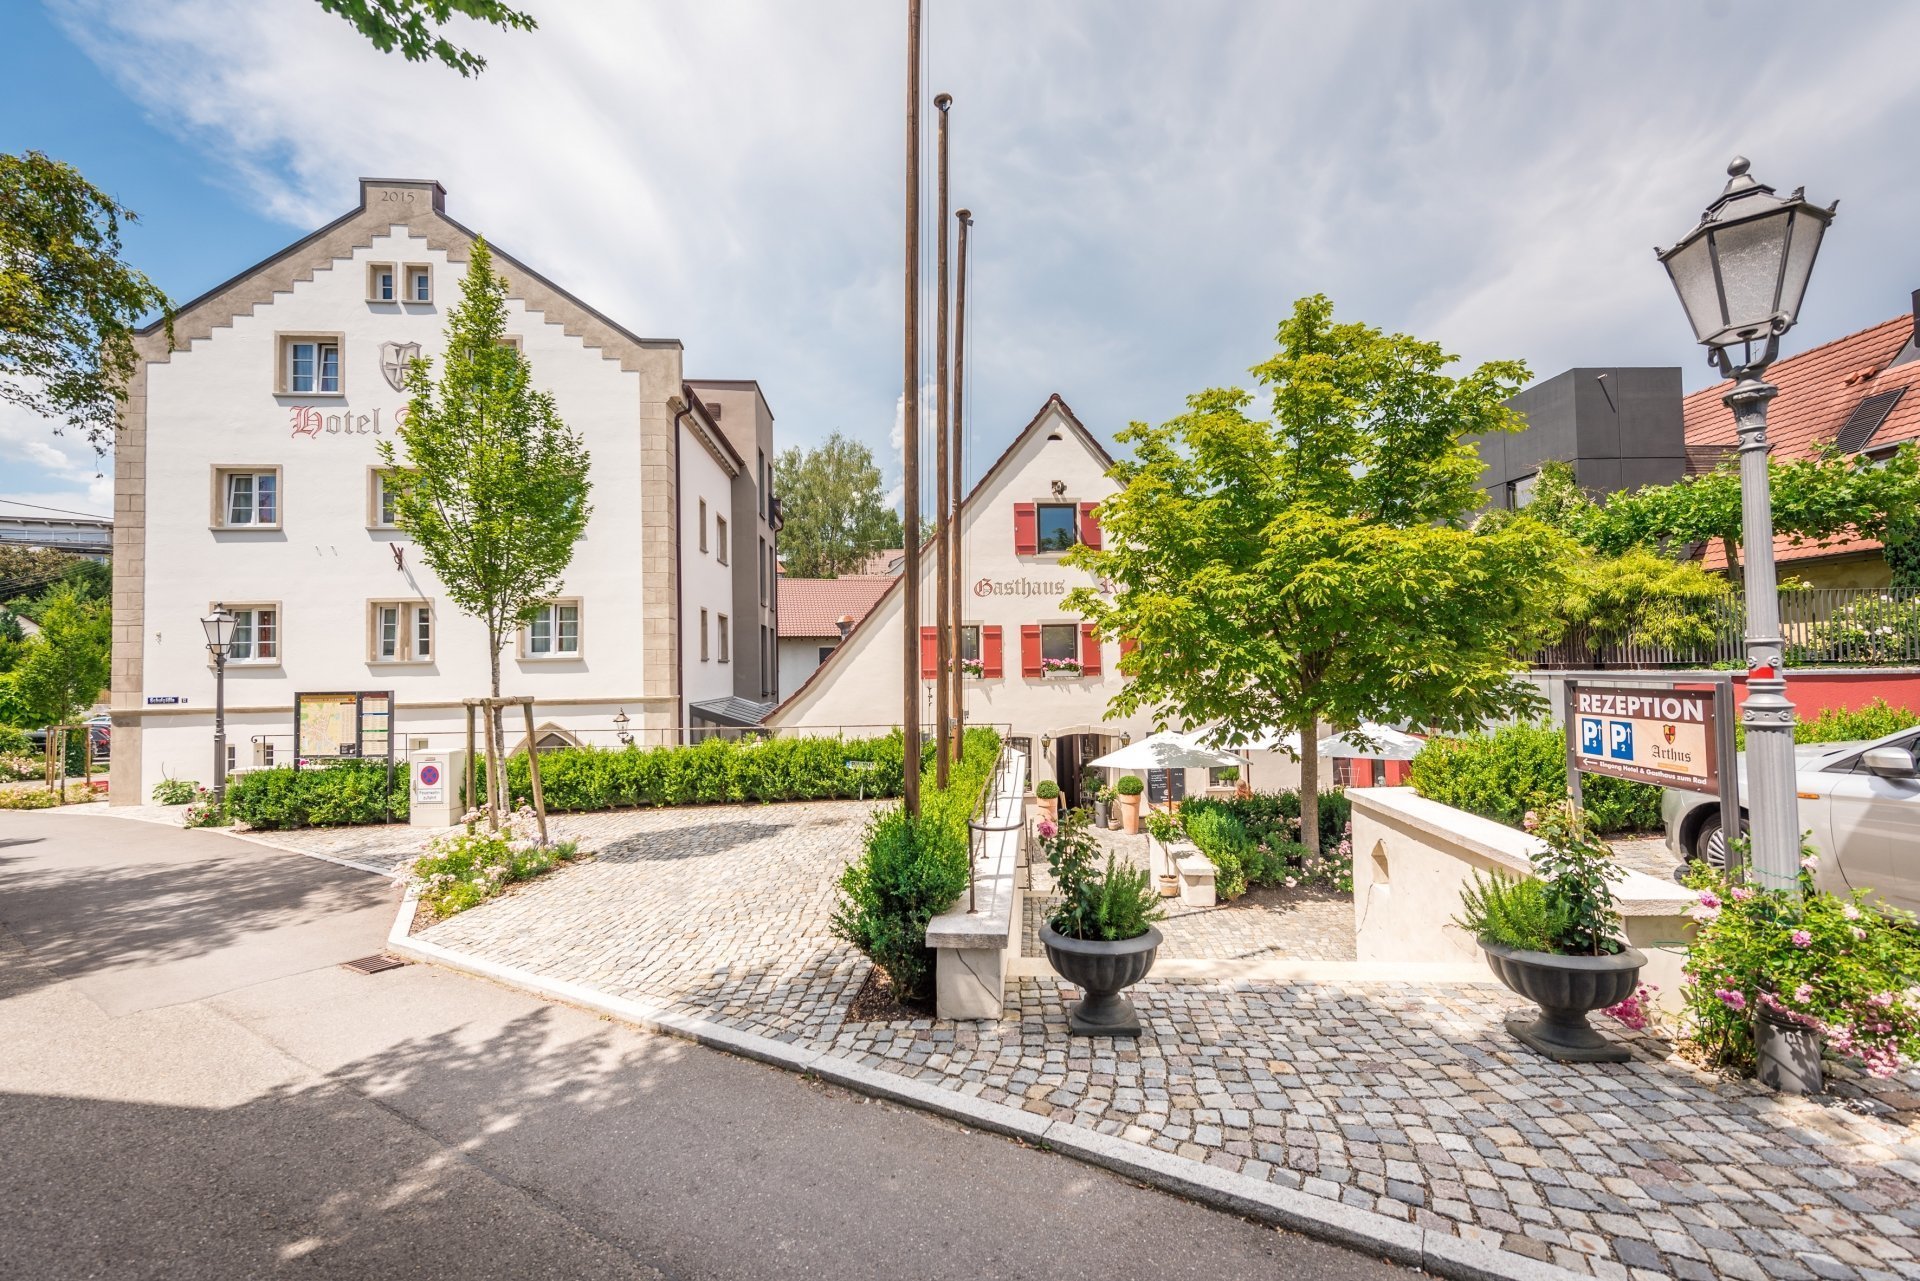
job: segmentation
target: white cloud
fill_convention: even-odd
[[[31,514],[34,509],[23,503],[107,516],[112,510],[112,453],[99,457],[78,433],[55,434],[52,423],[10,402],[0,401],[0,479],[0,505],[0,513]]]
[[[1196,388],[1242,382],[1296,295],[1327,291],[1345,316],[1433,337],[1470,360],[1522,356],[1543,376],[1575,363],[1685,364],[1692,386],[1707,379],[1650,246],[1673,240],[1715,193],[1726,157],[1745,149],[1763,179],[1846,199],[1795,341],[1803,346],[1896,313],[1920,275],[1905,155],[1920,91],[1906,52],[1920,44],[1920,9],[1888,2],[1831,10],[1773,0],[1733,8],[1548,6],[1512,0],[1450,6],[976,0],[930,7],[927,90],[953,92],[954,202],[976,213],[968,359],[974,454],[990,456],[1056,390],[1099,432],[1172,414]],[[762,379],[785,447],[846,429],[879,449],[900,408],[902,24],[897,9],[854,0],[714,5],[546,2],[535,34],[470,30],[492,66],[475,81],[374,51],[343,22],[304,0],[157,0],[141,5],[55,0],[76,40],[157,119],[195,141],[238,194],[287,222],[289,239],[346,209],[360,174],[439,176],[453,214],[639,332],[684,338],[692,374]]]

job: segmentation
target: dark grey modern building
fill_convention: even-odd
[[[1564,461],[1573,465],[1577,482],[1597,498],[1618,491],[1677,481],[1687,469],[1680,368],[1578,368],[1570,369],[1526,389],[1507,403],[1527,419],[1524,432],[1472,437],[1486,467],[1480,483],[1489,508],[1524,507],[1543,462]]]

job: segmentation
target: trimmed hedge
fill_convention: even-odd
[[[1490,733],[1430,739],[1411,764],[1410,781],[1420,795],[1518,828],[1527,810],[1549,806],[1567,797],[1566,740],[1562,730],[1544,723],[1507,726]],[[1651,831],[1661,828],[1660,787],[1592,774],[1582,776],[1583,805],[1595,829],[1604,833]]]
[[[575,746],[541,753],[542,797],[549,812],[606,810],[616,808],[856,798],[886,798],[900,795],[904,752],[903,737],[898,733],[859,739],[820,737],[745,739],[712,738],[693,746],[600,748]],[[513,807],[533,803],[527,756],[520,754],[507,760],[508,792]],[[872,770],[849,769],[850,761],[873,761]],[[479,778],[480,803],[484,802],[485,778]]]
[[[391,789],[385,760],[349,760],[321,767],[261,769],[238,775],[228,785],[226,793],[227,815],[256,829],[279,830],[318,826],[355,825],[405,821],[409,814],[409,792],[405,765],[394,765]]]
[[[933,786],[935,771],[930,752],[921,782],[921,814],[917,821],[908,818],[902,807],[892,806],[875,815],[868,829],[863,855],[844,870],[839,881],[840,901],[832,921],[832,932],[864,952],[889,979],[897,1001],[924,1004],[932,998],[936,957],[924,940],[930,919],[951,909],[967,885],[971,843],[968,821],[990,782],[1000,746],[999,734],[988,728],[967,729],[963,759],[950,775],[950,787],[943,792]]]

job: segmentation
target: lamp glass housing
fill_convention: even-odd
[[[235,616],[222,604],[217,604],[213,612],[201,620],[209,652],[224,657],[230,652]]]
[[[1800,190],[1783,199],[1747,175],[1747,161],[1735,158],[1727,187],[1692,231],[1661,256],[1699,343],[1712,347],[1776,338],[1795,324],[1823,234],[1835,211],[1807,203]]]

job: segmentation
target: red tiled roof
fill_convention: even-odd
[[[1768,408],[1768,432],[1774,458],[1784,461],[1810,456],[1816,444],[1832,442],[1860,402],[1870,396],[1902,388],[1908,388],[1867,443],[1868,450],[1920,436],[1920,377],[1920,359],[1888,368],[1887,363],[1903,349],[1913,331],[1914,317],[1905,314],[1775,363],[1766,376],[1780,391]],[[1738,437],[1731,411],[1721,402],[1731,383],[1723,382],[1688,395],[1683,402],[1685,444],[1690,455],[1699,448],[1736,446]],[[1845,537],[1825,543],[1804,542],[1797,546],[1784,537],[1776,538],[1776,558],[1785,561],[1877,549],[1879,542]],[[1724,551],[1716,539],[1705,550],[1702,564],[1709,569],[1725,569]]]
[[[870,611],[894,580],[891,576],[862,576],[828,579],[802,579],[782,576],[778,582],[778,634],[782,637],[809,638],[832,638],[839,636],[838,619],[849,615],[856,624]]]
[[[905,555],[905,548],[884,550],[870,555],[859,570],[860,576],[890,576],[900,573],[899,563]]]

